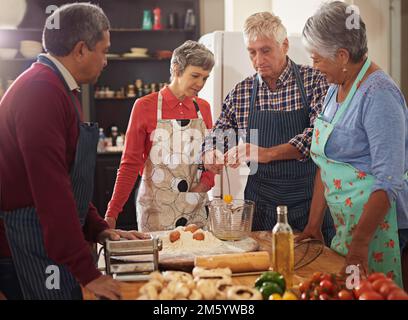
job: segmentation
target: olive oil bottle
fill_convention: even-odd
[[[294,268],[294,238],[292,229],[288,223],[287,212],[287,206],[277,206],[277,223],[274,227],[272,231],[272,266],[271,266],[273,270],[280,273],[285,277],[287,288],[291,288],[293,284]]]

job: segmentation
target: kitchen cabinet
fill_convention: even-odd
[[[96,89],[109,87],[111,91],[119,91],[122,87],[127,88],[130,84],[134,85],[137,79],[141,79],[145,84],[169,82],[170,57],[158,58],[155,53],[159,50],[173,50],[187,40],[196,40],[200,37],[199,0],[100,0],[91,2],[100,5],[110,20],[111,24],[111,47],[109,51],[108,64],[95,85],[82,86],[82,102],[85,120],[98,122],[100,127],[105,130],[105,135],[109,136],[111,127],[116,125],[121,133],[125,133],[132,108],[136,98],[126,96],[119,98],[115,96],[95,98]],[[19,49],[20,41],[25,40],[41,41],[42,31],[47,15],[46,10],[48,6],[53,5],[59,6],[66,3],[78,1],[56,0],[28,0],[27,5],[27,10],[23,20],[16,28],[0,29],[0,48],[12,48]],[[120,163],[121,153],[104,153],[98,155],[95,175],[94,202],[101,215],[105,213],[107,204],[111,197],[116,177],[116,172]],[[35,61],[35,58],[28,59],[17,53],[16,57],[9,59],[0,59],[0,80],[5,88]],[[136,228],[134,190],[124,208],[124,213],[119,216],[118,227],[129,228]],[[144,10],[152,11],[159,6],[161,13],[162,30],[142,30]],[[123,56],[124,53],[129,53],[131,48],[148,48],[148,57],[133,57]],[[192,25],[185,28],[185,17],[188,10],[193,11],[195,17],[189,20]],[[177,23],[170,29],[168,25],[169,17]]]
[[[99,213],[103,216],[107,210],[107,205],[111,198],[116,178],[116,174],[120,163],[121,153],[102,153],[98,155],[95,172],[94,203],[94,204],[98,209]],[[123,209],[123,211],[119,216],[117,222],[117,228],[126,230],[137,229],[136,217],[135,200],[138,184],[139,186],[139,179],[135,184],[135,186],[130,195],[128,200]]]

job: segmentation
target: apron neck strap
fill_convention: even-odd
[[[348,108],[358,88],[359,84],[365,75],[371,64],[371,59],[367,58],[363,66],[353,84],[346,98],[346,99],[336,114],[332,122],[333,125],[337,123],[344,113]]]
[[[78,117],[78,122],[82,121],[81,120],[76,101],[76,99],[74,96],[62,74],[58,68],[50,59],[43,55],[40,55],[37,61],[42,64],[47,66],[52,69],[55,74],[59,77],[65,88],[67,93],[70,97],[77,115]]]
[[[163,98],[161,93],[159,90],[158,97],[157,114],[157,120],[162,120],[162,104]]]

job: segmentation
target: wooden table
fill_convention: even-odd
[[[329,248],[325,247],[321,255],[311,263],[296,271],[296,275],[295,282],[298,282],[305,278],[309,278],[314,272],[318,271],[330,273],[335,273],[339,272],[344,262],[344,258]],[[123,299],[132,300],[136,299],[139,294],[139,288],[146,282],[122,282],[120,285]],[[271,252],[271,232],[262,231],[260,232],[252,232],[251,237],[257,240],[260,245],[260,251],[266,251]],[[255,275],[245,276],[233,277],[233,283],[253,286],[255,279],[259,276]],[[83,289],[84,300],[95,300],[96,298],[93,294],[86,289]]]

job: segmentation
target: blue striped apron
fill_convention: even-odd
[[[263,230],[272,230],[277,221],[276,216],[276,206],[285,204],[288,208],[288,221],[294,230],[302,231],[307,224],[312,196],[316,167],[312,159],[302,162],[295,160],[275,161],[265,164],[259,163],[255,172],[252,167],[245,190],[245,199],[251,200],[256,203],[256,210],[254,216],[252,229],[256,231]],[[250,144],[249,129],[258,129],[258,146],[268,148],[278,145],[284,144],[310,126],[309,109],[309,104],[298,67],[292,60],[292,70],[296,78],[296,82],[301,94],[303,109],[291,111],[260,111],[256,104],[259,82],[257,77],[255,78],[251,94],[250,110],[248,122],[248,129],[247,142]],[[331,216],[326,212],[322,230],[328,245],[335,233]]]
[[[81,287],[65,265],[58,265],[48,257],[45,247],[38,215],[34,206],[1,213],[1,218],[3,218],[8,242],[12,255],[12,262],[19,281],[14,286],[20,286],[24,299],[82,299]],[[71,182],[78,212],[78,217],[82,226],[84,225],[93,192],[94,173],[96,160],[96,151],[98,139],[98,125],[94,123],[82,123],[75,98],[58,69],[53,62],[44,56],[40,56],[37,61],[50,67],[59,77],[64,84],[71,99],[78,117],[79,133],[74,163],[71,168],[70,173]],[[59,289],[47,289],[46,282],[50,274],[46,272],[48,266],[53,266],[59,267],[60,282]]]

